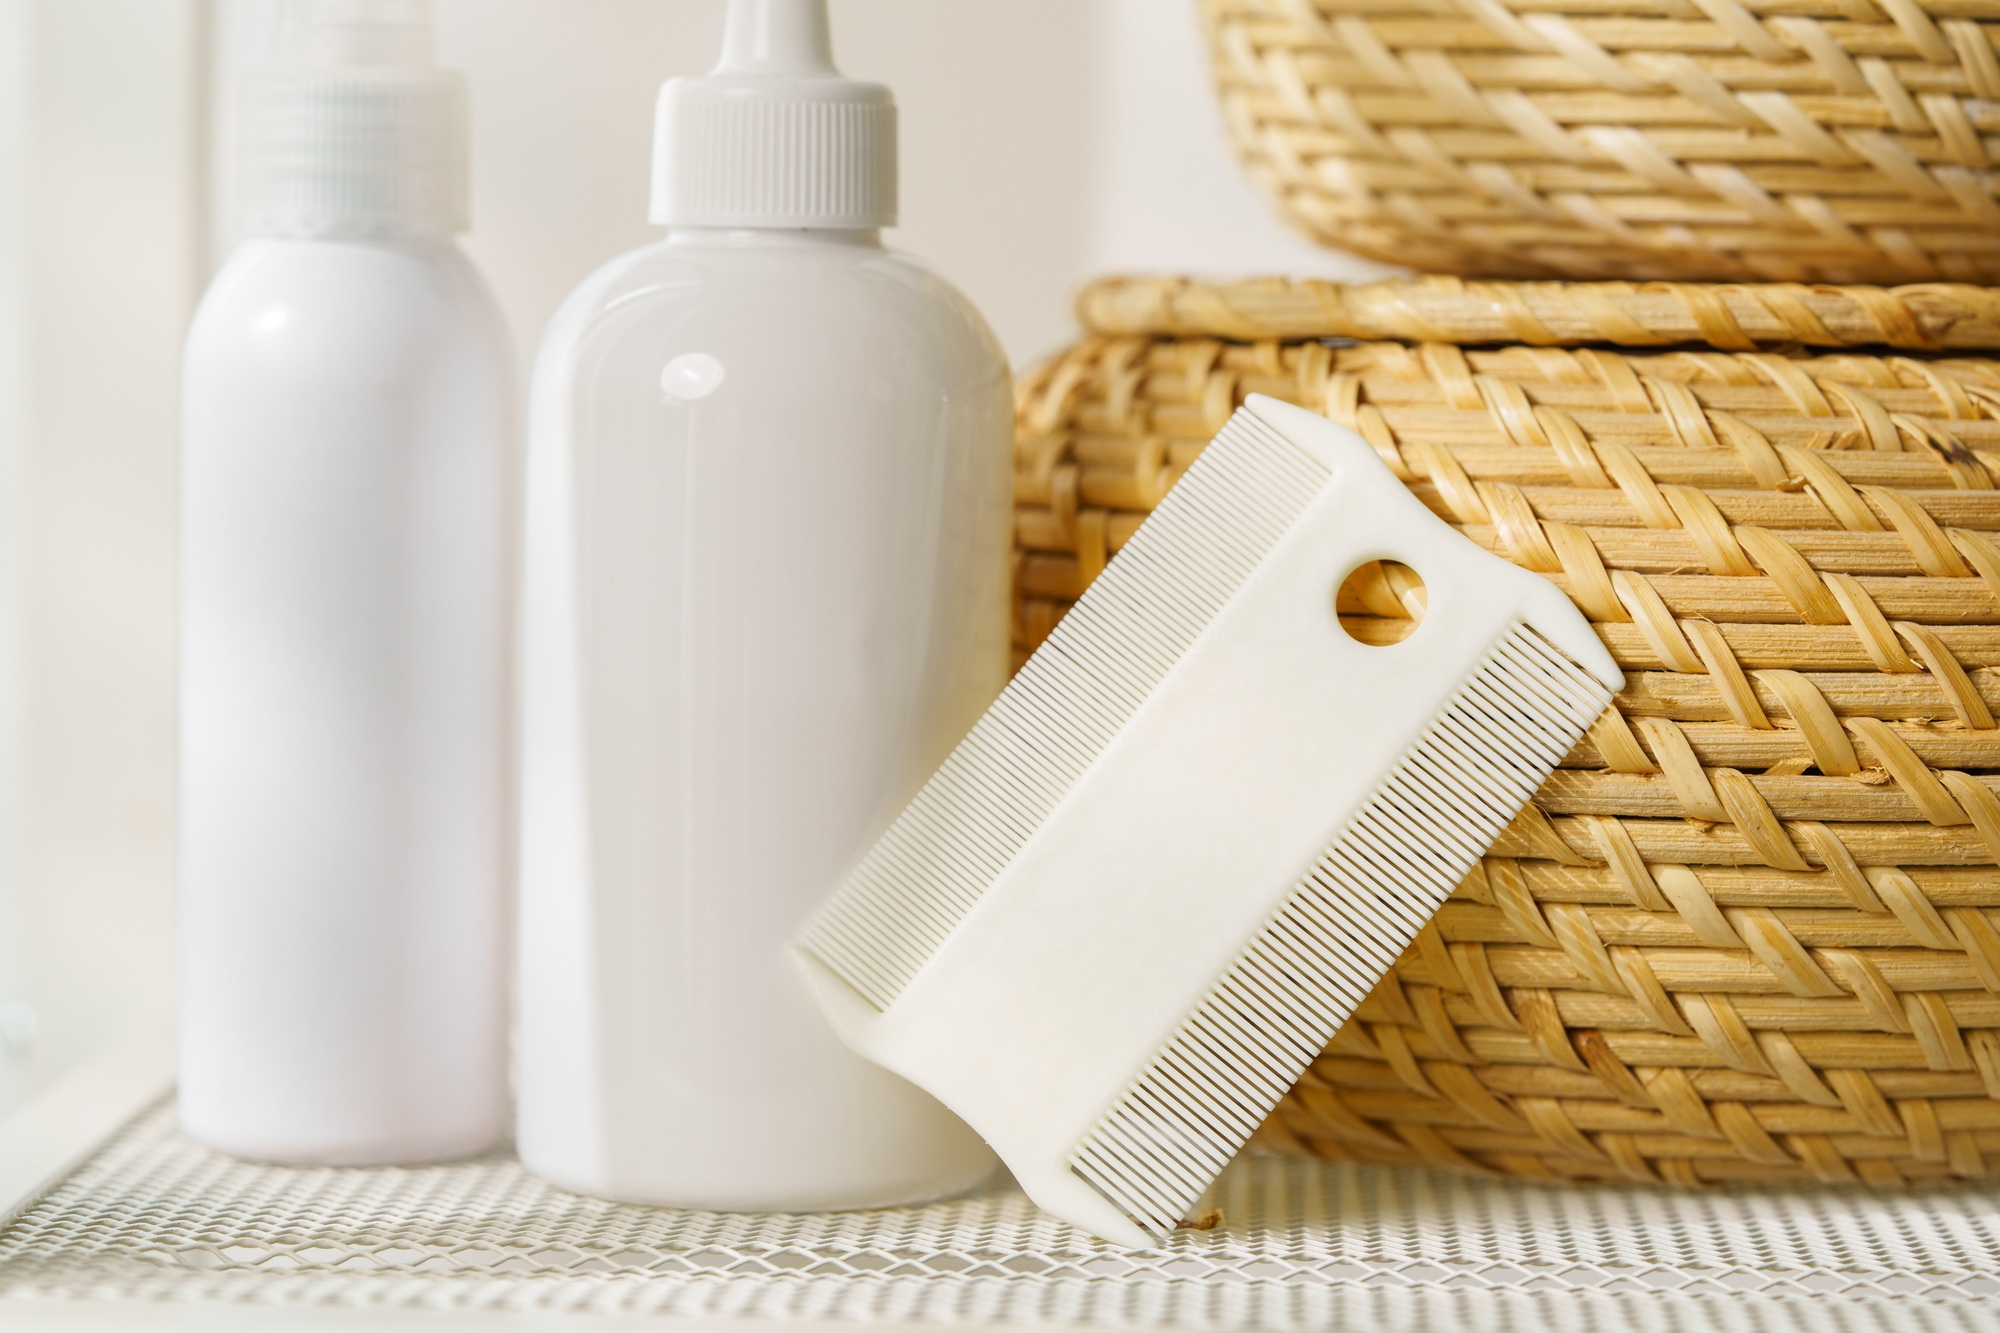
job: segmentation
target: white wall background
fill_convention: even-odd
[[[3,165],[27,163],[29,39],[27,0],[0,0],[0,1111],[19,1098],[30,1077],[37,1012],[27,997],[26,907],[21,863],[23,727],[22,670],[25,641],[22,568],[24,525],[27,252],[25,172]]]
[[[0,0],[0,1113],[32,1073],[46,1076],[166,1007],[170,993],[174,730],[175,387],[180,335],[200,288],[231,241],[231,146],[237,79],[270,50],[276,0]],[[1083,280],[1110,271],[1357,276],[1377,269],[1310,246],[1279,227],[1233,168],[1211,99],[1192,0],[834,0],[837,54],[850,73],[892,85],[903,109],[904,222],[890,241],[931,261],[985,309],[1018,363],[1052,352],[1071,336],[1070,298]],[[497,286],[525,358],[560,298],[596,265],[657,235],[644,220],[652,100],[663,77],[706,69],[718,45],[723,0],[437,0],[444,58],[469,72],[475,96],[476,229],[467,244]]]
[[[174,423],[178,344],[203,265],[202,7],[194,0],[3,0],[0,16],[0,298],[0,384],[0,581],[13,566],[12,592],[0,591],[0,800],[13,795],[0,819],[0,999],[0,1099],[100,1048],[164,1003],[170,973],[174,726]]]

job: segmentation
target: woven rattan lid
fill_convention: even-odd
[[[1328,245],[1429,271],[1483,276],[1845,282],[2000,281],[1999,195],[1989,150],[2000,99],[1994,0],[1692,0],[1509,0],[1199,0],[1222,117],[1247,174],[1295,227]]]
[[[1077,300],[1080,319],[1091,332],[1112,336],[1214,337],[1232,340],[1341,338],[1475,344],[1664,346],[1697,342],[1728,352],[1787,345],[1945,350],[2000,349],[2000,290],[1968,284],[1927,284],[1896,287],[1759,284],[1509,282],[1435,277],[1357,285],[1273,278],[1217,285],[1184,278],[1111,278],[1089,285]]]

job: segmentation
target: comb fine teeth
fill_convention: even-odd
[[[1285,903],[1072,1155],[1070,1167],[1156,1240],[1171,1232],[1470,869],[1610,700],[1611,692],[1525,625],[1495,646],[1486,662],[1302,880]]]

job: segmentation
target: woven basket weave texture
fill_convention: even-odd
[[[1904,282],[1941,278],[2000,282],[2000,212],[1993,166],[2000,130],[2000,3],[1995,0],[1266,0],[1200,0],[1226,120],[1247,169],[1293,222],[1324,242],[1424,270],[1491,275]]]
[[[1017,449],[1016,651],[1025,656],[1155,506],[1247,393],[1262,392],[1321,411],[1361,432],[1418,497],[1475,541],[1551,578],[1589,616],[1629,677],[1627,687],[1265,1125],[1263,1143],[1323,1157],[1531,1176],[1680,1183],[1807,1179],[1895,1184],[2000,1174],[2000,489],[2000,361],[1975,356],[1459,345],[1448,341],[1332,342],[1348,325],[1312,330],[1303,310],[1428,309],[1448,333],[1451,283],[1353,290],[1110,282],[1084,294],[1082,310],[1116,316],[1021,381]],[[1971,329],[1919,293],[1869,292],[1855,303],[1898,329]],[[1388,642],[1408,626],[1384,584],[1340,608],[1351,633]],[[1564,314],[1559,286],[1528,292],[1551,327],[1588,325],[1595,296]],[[1285,337],[1245,337],[1271,310],[1285,311]],[[1712,310],[1723,294],[1706,288],[1691,308]]]

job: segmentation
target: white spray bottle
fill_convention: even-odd
[[[669,234],[592,276],[556,317],[539,356],[529,444],[518,1144],[529,1167],[565,1187],[624,1200],[716,1209],[822,1209],[890,1204],[954,1192],[993,1168],[985,1144],[923,1092],[853,1055],[825,1028],[784,961],[783,946],[1005,683],[1011,409],[1005,357],[977,312],[938,276],[880,246],[896,210],[895,107],[886,88],[845,80],[832,65],[824,0],[732,0],[721,65],[707,77],[668,82],[660,98],[652,216]]]
[[[438,1160],[480,1151],[504,1137],[506,1124],[508,510],[513,359],[495,302],[451,239],[467,223],[465,95],[461,79],[435,69],[428,0],[286,0],[279,64],[247,89],[242,166],[249,236],[216,276],[190,330],[183,383],[181,1122],[194,1139],[235,1155],[277,1162],[351,1164]]]

